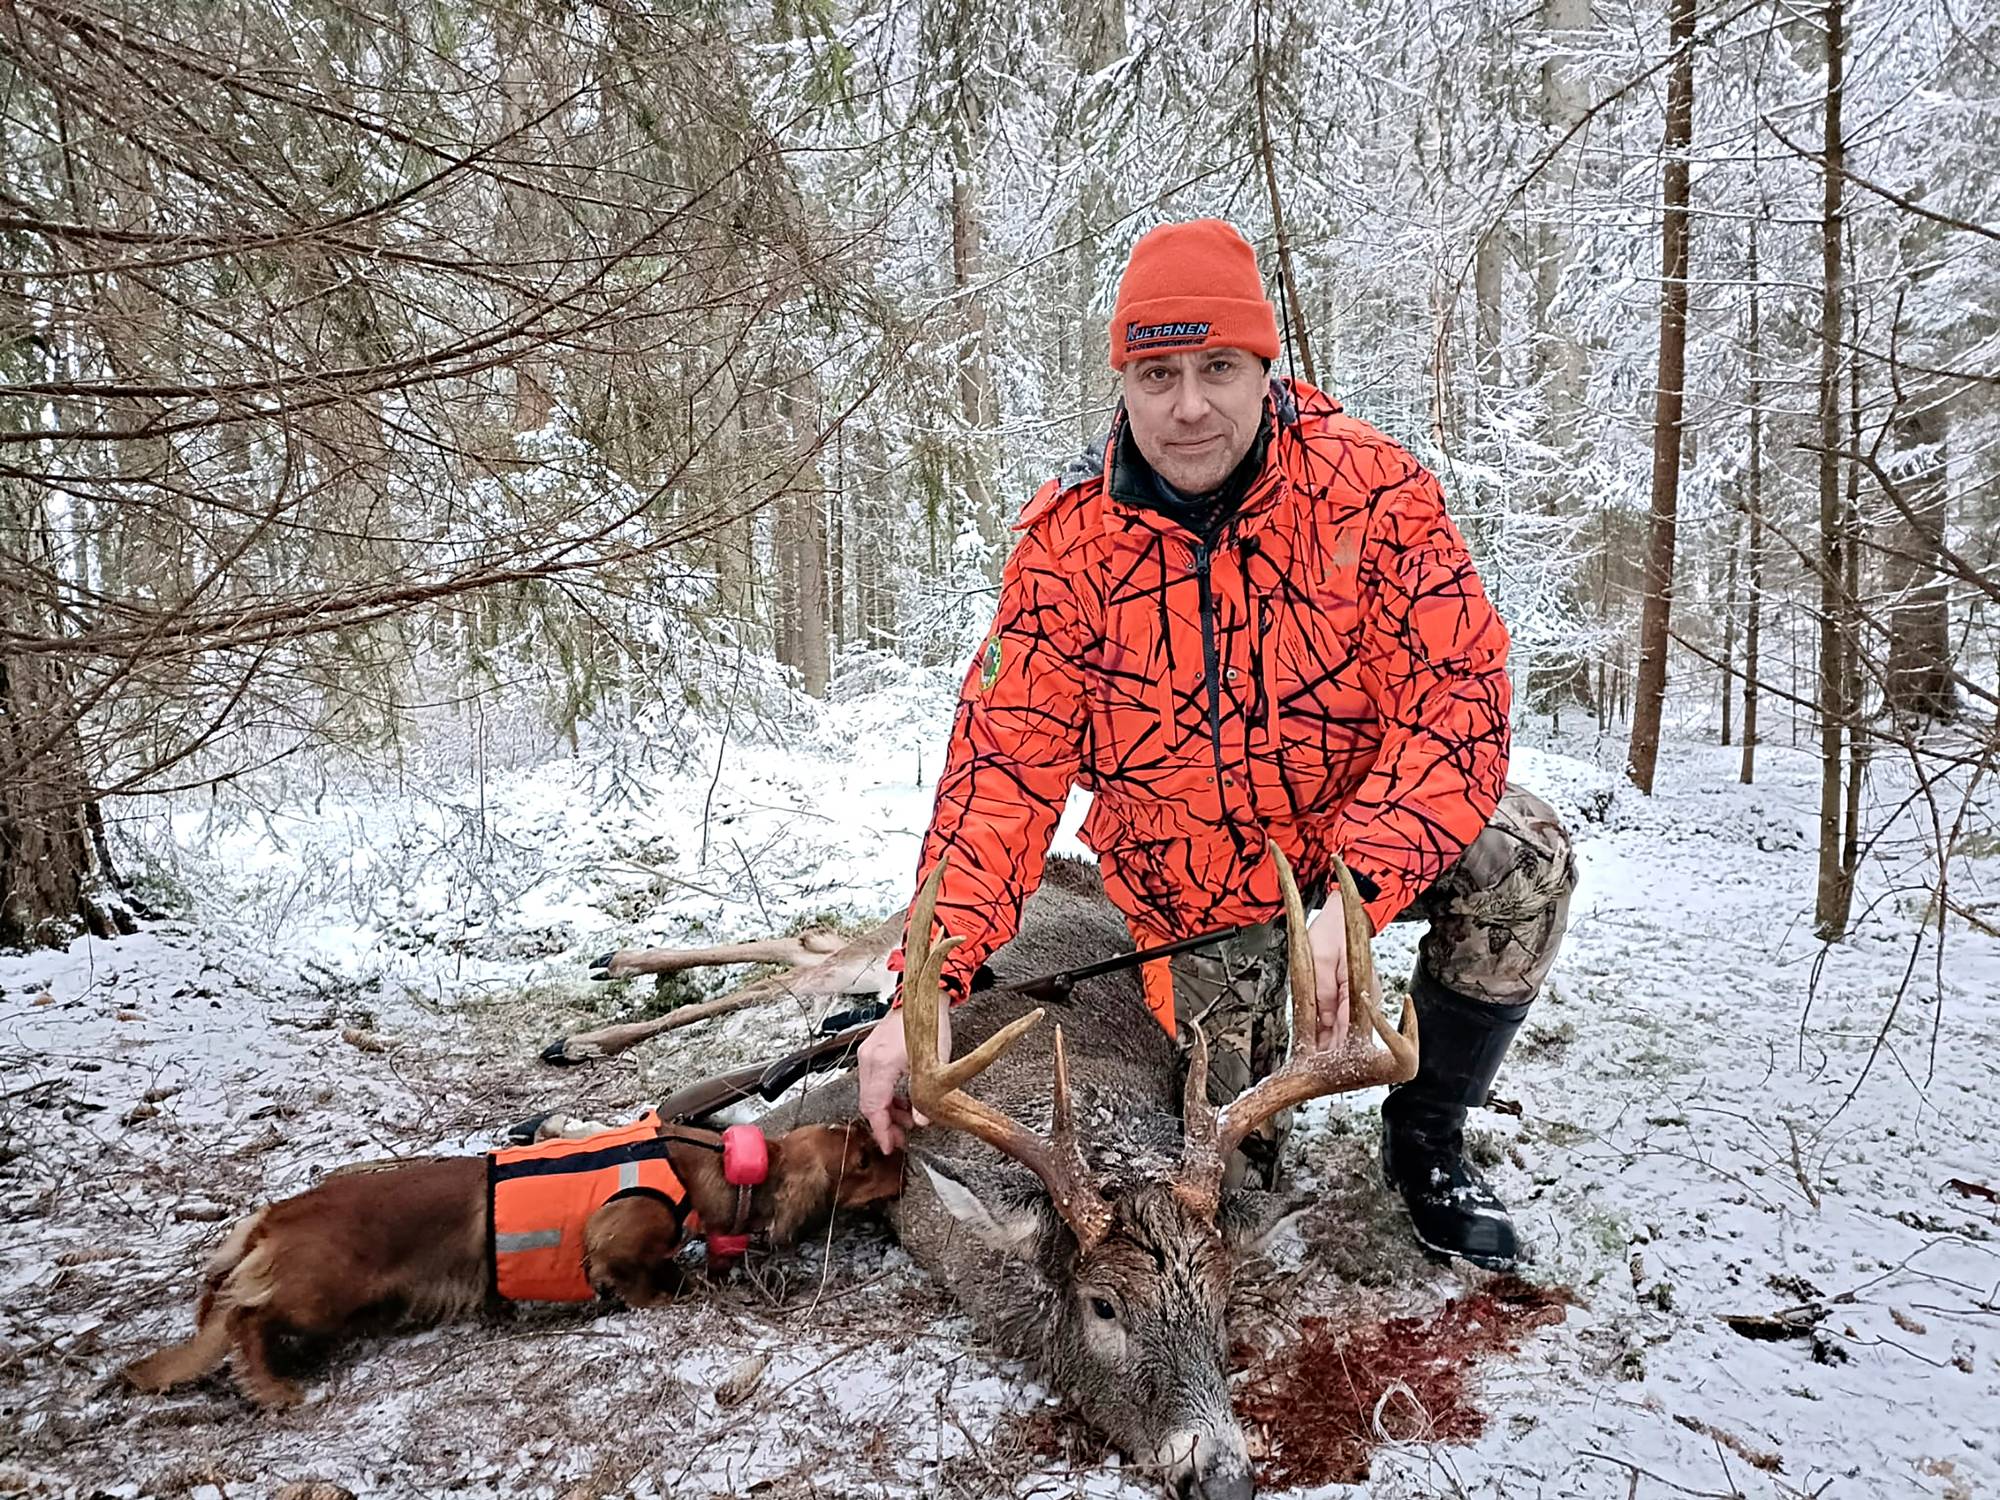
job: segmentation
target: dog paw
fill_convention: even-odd
[[[266,1411],[275,1412],[289,1409],[300,1404],[304,1398],[304,1391],[294,1382],[272,1378],[253,1382],[243,1382],[244,1394],[255,1404]]]
[[[151,1394],[158,1394],[168,1390],[173,1382],[162,1378],[157,1370],[157,1361],[155,1357],[146,1357],[128,1364],[119,1370],[115,1379],[136,1392]]]

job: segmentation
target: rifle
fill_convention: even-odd
[[[698,1081],[675,1092],[659,1106],[659,1115],[666,1122],[690,1122],[754,1096],[772,1103],[805,1076],[846,1066],[860,1045],[892,1008],[889,1000],[870,1002],[828,1015],[820,1022],[821,1039],[785,1056]],[[1178,940],[1012,984],[993,986],[989,970],[982,968],[973,983],[973,993],[992,992],[1026,995],[1040,1004],[1067,1004],[1076,985],[1089,979],[1203,947],[1235,935],[1241,929],[1223,929]]]

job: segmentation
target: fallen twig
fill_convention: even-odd
[[[1791,1160],[1797,1180],[1812,1207],[1818,1211],[1822,1206],[1821,1197],[1808,1178],[1803,1161],[1798,1131],[1794,1123],[1788,1119],[1784,1121],[1790,1141]]]
[[[1681,1494],[1696,1497],[1700,1500],[1747,1500],[1740,1490],[1714,1491],[1698,1490],[1685,1486],[1629,1460],[1595,1450],[1583,1450],[1579,1456],[1585,1459],[1593,1459],[1614,1464],[1633,1474],[1663,1485]]]
[[[1828,1315],[1828,1308],[1817,1301],[1782,1310],[1773,1314],[1723,1314],[1722,1321],[1740,1336],[1757,1341],[1773,1341],[1810,1338],[1816,1328]]]
[[[1744,1440],[1699,1418],[1675,1413],[1673,1421],[1689,1430],[1708,1437],[1761,1471],[1772,1473],[1783,1473],[1782,1459],[1778,1454],[1754,1448]]]

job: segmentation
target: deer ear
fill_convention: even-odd
[[[1037,1206],[1009,1205],[996,1209],[957,1179],[926,1161],[919,1162],[944,1209],[983,1243],[1000,1253],[1031,1263],[1037,1259],[1037,1249],[1047,1226],[1045,1216]]]
[[[1248,1255],[1258,1254],[1286,1227],[1313,1205],[1315,1198],[1307,1193],[1279,1193],[1246,1188],[1223,1194],[1217,1216],[1217,1229],[1232,1252]]]

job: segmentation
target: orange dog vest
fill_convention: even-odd
[[[499,1296],[510,1301],[586,1301],[596,1296],[583,1271],[584,1227],[592,1212],[616,1196],[648,1193],[666,1201],[689,1234],[699,1229],[686,1210],[686,1189],[673,1170],[657,1113],[650,1111],[635,1124],[576,1140],[558,1140],[493,1152],[487,1156],[492,1285]]]

